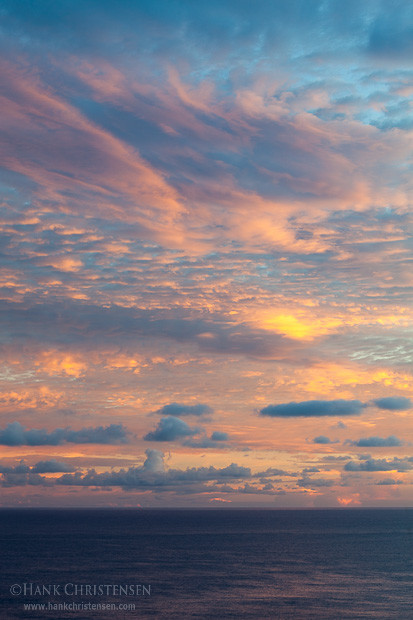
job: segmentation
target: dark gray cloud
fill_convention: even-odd
[[[22,460],[19,464],[13,467],[9,466],[4,466],[0,464],[0,474],[25,474],[30,472],[31,470],[29,466],[25,464],[26,463]]]
[[[374,436],[366,438],[362,438],[357,441],[347,441],[344,443],[349,443],[350,445],[354,445],[360,447],[393,447],[402,446],[403,442],[395,436],[393,435],[385,438]]]
[[[37,462],[30,470],[34,473],[40,474],[51,473],[66,473],[73,472],[77,469],[71,466],[66,463],[52,459],[50,460]]]
[[[336,443],[336,441],[331,440],[329,437],[322,435],[315,437],[313,440],[314,443],[319,444],[327,444]]]
[[[38,470],[37,465],[41,465],[41,462],[30,468],[23,460],[15,466],[6,466],[0,465],[0,469],[1,479],[0,484],[4,487],[40,486],[50,486],[54,484],[54,480],[50,480],[38,474],[45,473]],[[74,471],[69,469],[59,469],[60,472],[67,471]]]
[[[29,472],[30,473],[4,473],[2,477],[1,485],[5,487],[38,486],[51,486],[54,484],[54,480],[50,480],[38,474]]]
[[[174,402],[164,406],[156,412],[162,415],[169,416],[179,417],[180,416],[202,416],[213,413],[213,409],[208,406],[204,404],[190,405],[179,404]]]
[[[402,410],[406,410],[412,408],[413,406],[411,399],[404,397],[383,397],[385,398],[376,399],[371,402],[381,409],[389,410],[393,411]]]
[[[360,400],[346,400],[340,399],[329,401],[316,400],[300,402],[293,402],[275,405],[270,405],[260,410],[261,415],[273,417],[307,417],[328,416],[359,415],[366,406]]]
[[[155,430],[150,432],[144,436],[144,440],[149,441],[173,441],[187,437],[196,435],[200,433],[201,429],[197,427],[191,428],[185,421],[173,416],[169,416],[160,420]]]
[[[384,479],[375,483],[376,485],[381,486],[387,486],[398,485],[403,484],[403,481],[399,480],[395,480],[390,478],[386,479]]]
[[[32,474],[60,473],[73,472],[77,469],[63,462],[60,462],[54,459],[46,461],[40,461],[31,467],[28,466],[24,461],[20,461],[20,463],[13,467],[0,465],[0,474],[7,474],[16,475],[34,473]]]
[[[50,445],[59,445],[65,442],[83,444],[89,443],[96,444],[112,444],[127,443],[129,432],[122,424],[112,424],[106,427],[94,427],[84,428],[77,431],[70,428],[59,428],[49,432],[44,429],[27,429],[18,422],[14,422],[7,425],[6,429],[0,429],[0,445],[14,446],[27,445],[31,446]]]
[[[229,437],[228,433],[219,431],[214,431],[211,435],[211,440],[216,441],[226,441],[230,438]]]
[[[370,472],[379,471],[391,471],[393,470],[401,472],[409,471],[413,469],[413,457],[407,457],[403,458],[395,458],[391,460],[383,459],[370,459],[360,462],[350,461],[344,466],[345,471],[366,471]]]

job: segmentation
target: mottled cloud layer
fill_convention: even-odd
[[[202,505],[223,501],[236,505],[301,506],[412,505],[409,446],[413,440],[412,405],[412,200],[413,10],[409,3],[320,1],[250,2],[228,0],[212,2],[104,0],[28,3],[6,0],[2,3],[0,169],[0,329],[0,437],[5,505],[64,505],[76,497],[77,505]],[[171,450],[167,457],[155,449],[144,450],[161,446]]]

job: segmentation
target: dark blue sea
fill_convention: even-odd
[[[413,619],[413,509],[263,510],[5,510],[0,511],[1,579],[0,619],[27,618],[31,620],[47,618],[106,619],[164,618],[169,620],[186,618],[327,619],[338,620],[364,618],[409,620]]]

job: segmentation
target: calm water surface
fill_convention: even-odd
[[[42,618],[106,619],[163,618],[167,619],[198,618],[272,618],[306,620],[327,618],[333,620],[365,618],[413,620],[413,509],[372,510],[351,509],[299,511],[260,510],[6,510],[0,511],[0,531],[2,582],[0,596],[0,619],[27,618],[31,620]],[[24,604],[74,604],[135,604],[135,611],[24,610]],[[84,595],[86,585],[150,585],[150,596]],[[35,586],[58,585],[62,591],[67,583],[69,595],[39,595]],[[22,589],[24,583],[33,593],[11,595],[10,587],[16,585]],[[83,594],[73,594],[75,585],[83,586]]]

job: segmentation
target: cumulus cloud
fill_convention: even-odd
[[[145,451],[146,459],[143,465],[143,470],[148,472],[157,473],[163,473],[165,470],[164,455],[161,451],[149,449]]]
[[[70,466],[66,463],[57,461],[55,458],[47,461],[40,461],[31,467],[28,466],[23,460],[17,465],[13,467],[0,465],[0,474],[26,474],[31,473],[36,474],[73,472],[77,469]]]
[[[182,438],[196,435],[200,433],[202,430],[196,427],[192,428],[184,421],[174,416],[169,416],[160,420],[155,430],[150,432],[144,436],[144,440],[149,441],[174,441]]]
[[[402,397],[383,397],[385,398],[376,399],[372,401],[378,408],[388,410],[394,411],[403,410],[407,410],[413,407],[413,405],[410,398]]]
[[[30,470],[34,473],[40,474],[51,473],[62,473],[73,472],[76,468],[73,467],[64,462],[60,462],[54,459],[46,461],[40,461],[35,464]]]
[[[202,416],[213,413],[213,409],[207,405],[203,404],[191,405],[180,404],[175,402],[164,406],[156,412],[162,415],[169,416],[177,417],[182,416]]]
[[[0,445],[13,446],[27,445],[31,446],[50,445],[59,445],[65,442],[83,444],[89,443],[96,444],[112,444],[127,443],[129,432],[122,424],[112,424],[106,427],[90,427],[81,429],[77,431],[70,428],[59,428],[49,432],[44,429],[28,429],[17,422],[12,422],[4,429],[0,429]]]
[[[393,471],[391,470],[402,472],[408,471],[413,469],[413,457],[407,457],[403,458],[395,458],[391,460],[383,459],[370,459],[360,462],[350,461],[343,467],[347,471],[366,471],[370,472],[379,471]]]
[[[345,442],[355,446],[364,447],[393,447],[402,446],[403,442],[395,436],[393,435],[385,438],[374,436],[366,438],[362,438],[357,441],[351,441]]]
[[[184,470],[171,469],[167,470],[162,469],[163,463],[163,454],[157,451],[146,451],[147,458],[143,466],[130,468],[126,470],[122,469],[117,472],[110,472],[98,473],[91,469],[86,475],[79,472],[72,474],[66,474],[55,481],[61,485],[88,486],[120,486],[126,488],[144,489],[153,488],[157,490],[168,490],[176,488],[184,488],[195,483],[225,480],[225,481],[249,479],[252,475],[250,469],[233,463],[227,467],[217,468],[213,466],[196,468],[195,467]]]
[[[313,440],[314,443],[319,444],[326,444],[337,443],[329,438],[329,437],[322,435],[315,437]]]
[[[25,474],[30,472],[30,467],[22,460],[19,464],[13,467],[1,465],[0,463],[0,474]]]
[[[341,399],[329,401],[315,400],[300,402],[293,402],[275,405],[270,405],[260,410],[261,415],[273,417],[308,417],[346,415],[356,415],[360,414],[366,405],[358,400],[346,400]]]
[[[59,468],[61,472],[66,465],[55,460],[39,462],[32,469],[22,462],[14,467],[0,467],[3,486],[46,485],[78,486],[87,487],[91,486],[102,487],[122,487],[126,489],[148,490],[152,489],[159,491],[178,490],[183,493],[190,493],[209,490],[204,483],[215,482],[223,482],[228,483],[258,478],[259,474],[252,474],[250,468],[233,463],[221,468],[213,466],[205,467],[194,467],[183,470],[177,469],[166,469],[164,461],[164,455],[161,451],[148,449],[145,453],[146,458],[142,466],[98,473],[93,468],[86,473],[78,471],[74,473],[66,473],[55,479],[40,476],[39,473],[56,473]]]
[[[1,483],[3,487],[37,486],[51,486],[55,483],[40,475],[35,473],[30,472],[28,473],[23,473],[19,474],[15,473],[4,473],[2,477]]]

